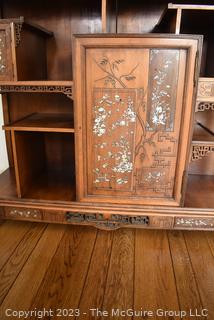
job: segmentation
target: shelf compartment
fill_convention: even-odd
[[[1,52],[3,56],[1,60],[1,66],[0,81],[21,80],[36,80],[47,79],[47,38],[53,37],[53,33],[48,31],[45,29],[34,24],[26,22],[24,18],[21,17],[16,19],[0,19],[0,26]]]
[[[200,123],[196,123],[194,128],[193,139],[193,143],[213,143],[214,146],[214,133],[213,133],[208,129],[207,129],[202,125]]]
[[[161,17],[154,30],[156,32],[170,32],[178,34],[181,33],[189,33],[187,29],[191,28],[197,31],[198,29],[198,21],[204,21],[200,25],[200,29],[204,28],[210,28],[210,24],[213,18],[212,13],[213,15],[214,5],[202,5],[180,4],[175,4],[169,3],[167,8],[164,11]],[[191,25],[190,23],[191,20]]]
[[[62,132],[73,133],[74,131],[74,127],[72,114],[62,113],[34,113],[20,120],[8,125],[3,126],[3,129],[7,131],[26,131],[51,132]]]
[[[61,93],[65,95],[70,99],[73,99],[73,81],[1,81],[0,84],[0,93],[20,92],[33,93]]]
[[[35,132],[11,131],[13,149],[15,170],[17,193],[18,197],[43,200],[51,200],[55,199],[63,201],[71,201],[73,198],[73,187],[75,183],[74,146],[74,135],[70,133],[48,132]]]

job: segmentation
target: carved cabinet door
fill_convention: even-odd
[[[127,36],[85,36],[76,36],[74,42],[75,116],[76,144],[77,196],[80,201],[132,204],[165,205],[180,205],[182,197],[182,182],[188,160],[191,136],[195,74],[198,47],[200,46],[200,37],[167,36],[163,37],[156,35],[151,37],[135,35]]]
[[[12,54],[11,45],[12,41],[11,36],[11,29],[10,24],[0,24],[0,81],[4,81],[13,80],[13,71]]]

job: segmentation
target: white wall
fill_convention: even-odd
[[[3,130],[1,129],[3,124],[3,116],[2,107],[2,103],[1,94],[0,96],[0,174],[5,170],[7,169],[9,165],[8,162],[7,152],[6,148],[5,135]]]

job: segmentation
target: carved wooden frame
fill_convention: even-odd
[[[76,165],[77,187],[77,197],[79,201],[88,202],[103,202],[122,203],[133,204],[133,202],[138,204],[157,205],[164,205],[179,206],[182,200],[183,186],[183,175],[188,163],[187,159],[191,149],[190,132],[192,128],[193,109],[195,105],[194,96],[194,80],[198,71],[195,69],[198,49],[201,48],[201,36],[188,36],[150,35],[146,36],[132,35],[119,35],[115,36],[111,35],[104,36],[78,35],[74,37],[73,46],[74,50],[73,54],[74,58],[73,62],[75,86],[74,85],[75,97],[75,109],[77,110],[75,114],[75,121],[76,139],[75,143],[76,151]],[[160,199],[154,199],[134,197],[134,199],[126,197],[126,199],[105,197],[88,195],[87,186],[87,168],[84,153],[86,149],[85,140],[85,129],[83,109],[86,100],[85,91],[85,53],[87,48],[125,48],[130,46],[133,48],[145,47],[178,48],[183,48],[187,49],[188,55],[187,75],[186,79],[184,99],[184,108],[183,121],[181,133],[182,138],[179,151],[174,194],[174,200]]]

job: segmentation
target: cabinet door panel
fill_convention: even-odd
[[[7,23],[7,25],[3,25],[3,23],[0,27],[0,81],[2,81],[13,80],[12,61],[11,42],[11,32],[10,27]]]
[[[181,197],[181,182],[187,155],[188,139],[185,140],[182,134],[184,125],[182,118],[187,111],[189,119],[187,137],[190,129],[191,106],[186,110],[185,102],[187,101],[185,85],[191,67],[190,83],[193,87],[193,77],[194,65],[191,66],[190,60],[195,58],[194,54],[190,57],[189,43],[184,48],[179,41],[161,45],[161,40],[151,39],[150,45],[144,43],[146,39],[140,38],[133,47],[129,45],[128,39],[123,38],[121,47],[119,44],[121,39],[115,38],[114,46],[108,38],[99,42],[99,38],[95,38],[96,45],[91,46],[86,37],[84,47],[80,44],[81,51],[83,55],[81,73],[85,80],[78,87],[84,89],[76,95],[76,108],[83,100],[82,110],[78,112],[76,124],[81,130],[77,135],[77,152],[84,152],[82,156],[83,166],[78,165],[77,177],[82,175],[78,189],[79,199],[87,201],[117,202],[139,204],[167,204],[178,205]],[[182,145],[185,149],[185,154],[181,153]],[[81,180],[84,186],[81,187]],[[81,37],[80,42],[84,42]],[[192,92],[188,93],[192,96]]]

